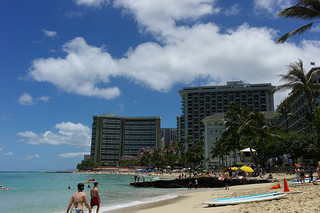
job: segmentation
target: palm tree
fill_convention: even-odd
[[[299,2],[294,6],[285,9],[278,14],[278,16],[286,18],[290,18],[304,20],[317,20],[319,21],[314,21],[308,24],[298,28],[284,35],[278,39],[279,44],[280,43],[284,43],[288,38],[297,34],[301,34],[308,30],[312,27],[314,23],[319,23],[320,13],[320,1],[318,0],[299,0]]]
[[[279,115],[279,117],[283,117],[285,121],[285,132],[287,133],[289,130],[289,118],[293,116],[292,112],[291,114],[291,109],[289,103],[289,99],[287,99],[291,97],[288,97],[288,98],[281,102],[279,106],[278,107],[277,111]]]
[[[234,152],[234,157],[236,157],[236,151],[242,148],[241,143],[241,136],[239,131],[238,131],[241,124],[246,119],[249,114],[249,110],[248,107],[241,107],[237,104],[232,102],[229,106],[225,116],[226,124],[226,129],[224,133],[223,132],[222,137],[221,139],[223,143],[228,149],[227,149],[229,152],[232,151]]]
[[[295,95],[301,92],[302,92],[304,97],[306,101],[306,106],[308,110],[309,120],[311,124],[312,120],[312,114],[314,102],[314,95],[316,91],[320,91],[320,84],[314,82],[314,76],[320,71],[319,67],[315,68],[312,68],[307,74],[305,71],[303,67],[303,63],[299,58],[299,61],[288,65],[288,73],[284,75],[285,74],[280,75],[281,79],[279,80],[284,81],[288,82],[287,83],[277,86],[276,87],[272,92],[283,91],[290,89],[292,95]]]
[[[256,159],[252,150],[253,146],[253,143],[252,143],[256,137],[256,134],[254,130],[254,124],[252,118],[249,116],[247,116],[245,120],[242,120],[239,126],[239,130],[238,130],[241,136],[241,141],[246,144],[249,148],[250,150],[250,154],[254,163],[257,168],[258,166]]]
[[[258,148],[257,153],[260,160],[260,164],[261,168],[264,168],[266,159],[265,158],[265,142],[270,139],[274,137],[280,137],[277,135],[273,134],[274,131],[280,129],[277,127],[273,127],[270,123],[265,120],[265,116],[263,113],[254,111],[256,112],[251,112],[248,121],[250,123],[250,127],[255,135],[256,135],[256,139],[258,143]]]

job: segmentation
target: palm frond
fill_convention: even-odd
[[[304,20],[309,20],[319,18],[319,12],[312,9],[307,6],[297,6],[298,5],[285,9],[278,14],[278,16],[286,18],[290,18]]]
[[[318,0],[300,0],[300,2],[296,5],[307,7],[315,11],[320,11],[320,1]]]
[[[312,23],[310,23],[294,30],[282,36],[278,39],[278,43],[283,43],[289,38],[297,34],[300,34],[310,29],[314,23],[313,21]]]

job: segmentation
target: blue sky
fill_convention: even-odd
[[[0,7],[0,133],[0,171],[14,170],[19,171],[27,170],[38,171],[74,169],[90,149],[92,116],[107,113],[113,113],[120,116],[162,116],[162,127],[176,127],[176,116],[181,114],[181,105],[178,90],[187,86],[220,85],[232,80],[241,80],[247,83],[265,83],[280,84],[278,75],[287,71],[286,65],[296,61],[300,58],[304,61],[306,70],[310,69],[310,62],[320,63],[319,25],[309,32],[291,39],[286,44],[277,44],[276,41],[281,35],[306,23],[301,21],[281,19],[277,17],[278,12],[291,5],[285,0],[227,0],[58,0],[54,1],[42,0],[0,0]],[[285,97],[285,93],[275,95],[276,105]]]

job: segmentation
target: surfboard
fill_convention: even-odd
[[[269,196],[280,194],[284,194],[281,192],[274,192],[270,193],[260,194],[245,196],[237,197],[224,198],[221,198],[213,199],[214,201],[227,200],[239,199],[248,198],[260,197]]]
[[[204,202],[204,204],[213,205],[217,206],[218,205],[230,205],[246,203],[254,202],[265,201],[270,200],[277,199],[286,195],[286,193],[281,193],[283,194],[268,195],[264,196],[248,197],[234,199],[224,200],[216,200]]]

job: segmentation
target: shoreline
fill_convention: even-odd
[[[209,212],[218,213],[223,212],[236,213],[273,212],[320,212],[320,203],[317,201],[320,196],[320,185],[313,185],[312,183],[294,184],[290,183],[290,180],[294,179],[296,175],[278,174],[274,173],[275,182],[271,183],[252,184],[244,185],[230,186],[230,190],[226,190],[223,188],[201,188],[197,190],[189,190],[182,193],[176,198],[145,204],[137,205],[133,207],[127,207],[120,209],[109,211],[103,211],[103,213],[126,213],[130,212],[137,213],[161,213],[165,212],[186,213],[191,213],[196,212],[205,213]],[[210,207],[202,202],[213,200],[215,198],[221,198],[243,196],[265,193],[272,192],[284,192],[284,177],[287,181],[290,192],[282,198],[268,201],[255,202],[243,204],[220,206],[214,206]],[[270,188],[279,183],[282,187],[276,190],[270,189]]]

